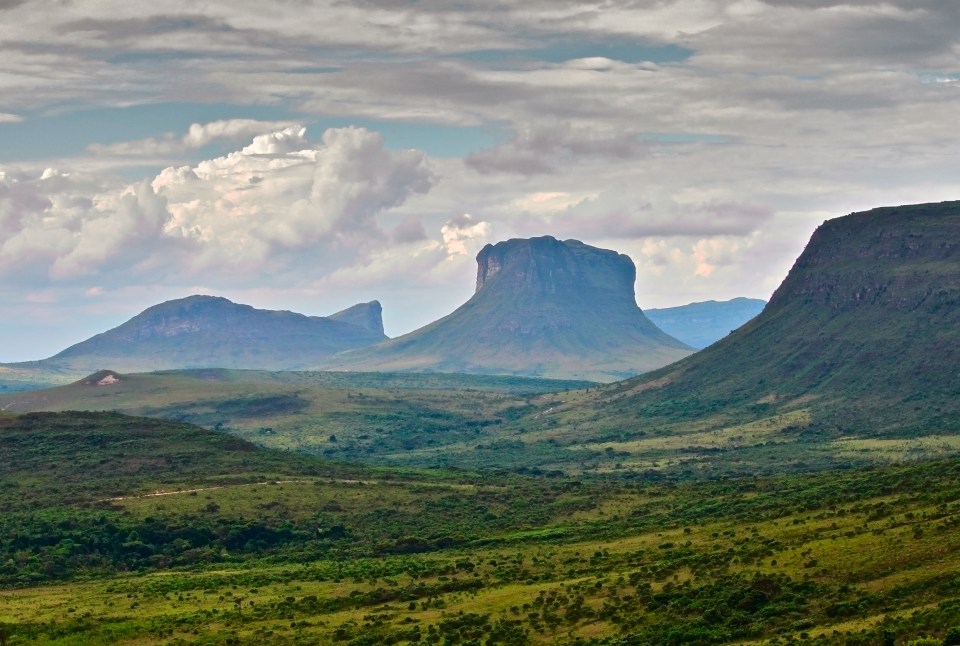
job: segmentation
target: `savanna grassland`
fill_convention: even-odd
[[[713,644],[736,643],[904,644],[924,636],[952,642],[960,625],[960,461],[952,460],[805,475],[727,479],[683,484],[616,477],[531,477],[505,472],[426,471],[350,466],[306,455],[260,449],[241,439],[185,424],[106,413],[34,414],[0,416],[0,589],[0,633],[7,644],[589,644]]]

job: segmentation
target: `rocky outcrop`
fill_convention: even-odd
[[[527,291],[537,294],[575,293],[586,288],[597,288],[605,291],[619,291],[622,298],[634,299],[635,267],[629,256],[590,246],[576,240],[561,241],[549,236],[529,239],[513,239],[484,247],[477,256],[478,269],[476,293],[480,292],[491,281],[518,294]]]
[[[382,315],[382,307],[379,301],[374,300],[370,302],[358,304],[336,313],[332,314],[327,317],[332,320],[344,322],[364,328],[378,335],[385,337]]]

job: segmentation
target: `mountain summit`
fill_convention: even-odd
[[[376,343],[387,338],[383,333],[380,304],[376,301],[357,305],[327,317],[312,317],[288,311],[263,310],[232,302],[222,297],[196,295],[151,306],[120,326],[72,346],[39,364],[64,370],[87,373],[106,367],[122,372],[130,372],[202,367],[266,369],[281,370],[303,368],[339,351]]]
[[[323,367],[353,370],[462,372],[590,379],[608,381],[644,372],[670,363],[691,353],[690,347],[661,331],[643,315],[634,298],[635,267],[630,257],[572,240],[563,241],[548,236],[528,239],[513,239],[484,247],[477,256],[478,269],[475,295],[449,315],[414,332],[378,345],[337,355]]]

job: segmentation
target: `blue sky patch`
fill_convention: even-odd
[[[193,123],[205,123],[226,119],[253,119],[269,121],[298,121],[308,127],[308,137],[318,142],[323,131],[333,127],[357,126],[381,133],[388,149],[395,150],[417,148],[434,157],[460,157],[503,140],[507,136],[492,126],[454,126],[423,123],[407,123],[343,117],[316,118],[279,107],[250,105],[167,103],[119,108],[90,109],[51,115],[38,116],[24,115],[24,121],[13,123],[0,123],[0,163],[26,162],[83,155],[90,144],[108,144],[152,138],[161,139],[167,132],[181,137]],[[182,161],[189,162],[217,156],[236,148],[236,143],[216,142],[197,151]],[[131,167],[125,174],[137,177],[151,167]]]
[[[166,103],[116,108],[90,109],[43,116],[24,115],[24,120],[18,123],[0,123],[0,162],[30,161],[80,155],[93,143],[107,144],[144,139],[149,137],[160,138],[166,133],[184,134],[192,123],[205,123],[225,119],[294,120],[301,117],[281,108],[254,105],[242,106],[219,104]]]

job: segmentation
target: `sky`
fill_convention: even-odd
[[[960,199],[960,3],[949,0],[778,0],[524,1],[364,0],[349,2],[214,0],[0,0],[0,362],[39,359],[119,324],[155,303],[196,293],[215,294],[258,307],[325,316],[358,302],[381,301],[388,335],[401,335],[450,312],[469,298],[474,288],[477,252],[487,243],[545,234],[628,253],[637,266],[637,301],[642,309],[741,296],[769,298],[817,226],[827,219],[879,206]]]

